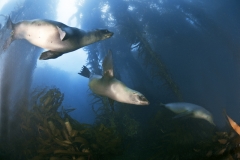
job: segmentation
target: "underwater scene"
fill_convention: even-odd
[[[94,0],[0,0],[0,160],[240,160],[240,0]]]

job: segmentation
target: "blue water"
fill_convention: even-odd
[[[14,138],[18,135],[22,136],[21,143],[31,142],[23,138],[31,133],[23,130],[23,120],[18,117],[23,117],[23,108],[27,108],[27,112],[33,109],[32,101],[33,90],[47,88],[45,94],[49,89],[57,88],[64,95],[64,99],[56,113],[61,111],[62,105],[65,109],[74,108],[68,115],[82,124],[90,124],[99,129],[95,136],[84,135],[92,154],[81,156],[86,159],[181,159],[210,159],[206,156],[213,147],[217,148],[209,158],[221,159],[230,155],[237,160],[237,153],[232,146],[238,145],[238,135],[233,131],[226,118],[225,111],[234,121],[239,122],[240,90],[240,3],[236,0],[229,1],[225,0],[214,1],[202,0],[194,0],[125,1],[121,0],[117,1],[72,0],[65,4],[61,1],[53,0],[47,1],[27,0],[18,2],[11,0],[4,4],[0,11],[0,21],[1,25],[0,36],[0,45],[1,49],[11,32],[5,25],[9,15],[14,23],[24,20],[39,19],[49,19],[62,22],[70,26],[80,28],[85,31],[105,28],[115,33],[112,38],[89,45],[73,53],[68,53],[56,59],[43,61],[37,59],[44,50],[31,44],[25,40],[15,40],[6,51],[0,50],[0,159],[31,159],[43,152],[36,152],[47,146],[36,147],[34,151],[25,149],[21,151]],[[150,102],[150,106],[138,106],[114,102],[115,111],[111,111],[107,98],[94,96],[88,86],[88,79],[77,74],[81,69],[83,65],[87,65],[91,71],[98,74],[102,73],[102,62],[109,48],[113,53],[114,76],[129,87],[144,94]],[[211,125],[205,121],[190,117],[179,119],[171,119],[175,115],[159,106],[163,104],[180,101],[189,102],[203,107],[211,113],[216,126]],[[234,133],[234,140],[229,136],[218,135],[215,139],[226,139],[231,143],[225,144],[209,143],[215,135],[216,131]],[[94,150],[93,143],[97,143],[96,137],[103,137],[108,135],[102,148],[109,146],[107,150]],[[82,157],[68,153],[67,157],[60,156],[53,151],[43,158],[48,159],[52,157],[71,159]],[[38,138],[39,129],[31,127],[35,134],[28,137]],[[105,133],[100,132],[102,124],[108,128]],[[120,148],[115,150],[114,145],[106,142],[115,139],[114,144]],[[189,146],[199,151],[191,151],[184,153]],[[113,137],[119,134],[121,138],[121,143]],[[95,114],[98,107],[104,111]],[[227,148],[221,154],[216,155],[223,148]],[[200,145],[200,141],[206,142],[205,146]],[[186,150],[176,151],[185,146]],[[52,118],[54,123],[54,118],[50,116],[47,121]],[[74,141],[74,136],[68,141]],[[113,129],[114,134],[108,130]],[[36,142],[35,146],[41,146]]]

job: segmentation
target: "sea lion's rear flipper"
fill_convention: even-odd
[[[67,39],[68,39],[67,32],[57,26],[57,27],[61,41],[63,41]]]
[[[42,53],[39,59],[41,60],[54,59],[62,55],[63,54],[65,53],[56,52],[52,51],[46,51]]]
[[[111,50],[109,50],[108,53],[104,59],[103,62],[102,66],[103,70],[103,77],[112,77],[114,76],[113,69],[112,54]]]
[[[87,78],[89,78],[91,74],[91,73],[87,67],[85,66],[83,66],[81,70],[78,74],[83,76]]]
[[[110,98],[108,98],[108,101],[110,106],[112,110],[113,112],[114,110],[114,100]]]

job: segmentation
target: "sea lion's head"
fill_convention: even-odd
[[[113,37],[111,36],[115,33],[108,31],[110,30],[104,29],[97,29],[96,31],[98,32],[96,32],[98,37],[100,40],[104,40],[108,38]]]
[[[149,105],[149,101],[147,100],[145,96],[140,93],[136,91],[132,91],[134,92],[131,92],[130,99],[131,103],[130,101],[131,104],[140,105]]]

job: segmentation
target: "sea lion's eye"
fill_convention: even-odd
[[[148,100],[142,95],[140,95],[139,98],[140,100],[144,101]]]

